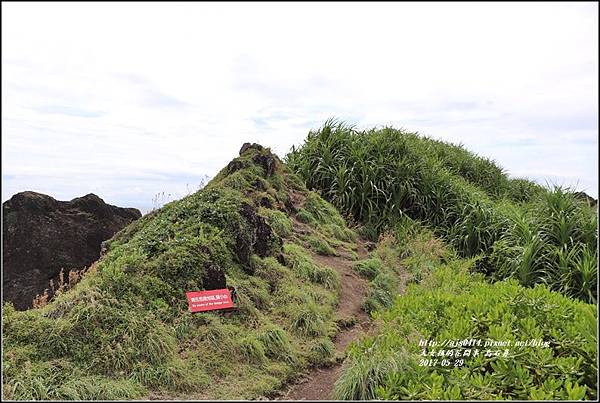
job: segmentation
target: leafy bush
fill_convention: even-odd
[[[378,335],[365,338],[350,349],[348,364],[336,385],[335,397],[341,399],[359,399],[372,398],[406,400],[471,399],[476,400],[499,399],[595,399],[597,384],[597,343],[595,306],[569,299],[540,285],[527,289],[512,280],[490,284],[477,275],[468,274],[469,261],[454,260],[435,271],[420,284],[410,286],[406,294],[396,299],[393,308],[379,315],[384,322],[383,330]],[[507,356],[486,356],[484,346],[476,357],[464,357],[464,366],[454,366],[455,358],[450,358],[451,366],[441,366],[442,357],[434,367],[420,365],[420,360],[428,358],[421,355],[424,348],[419,346],[419,341],[429,339],[437,341],[474,339],[508,341],[512,343]],[[515,342],[537,339],[549,342],[549,348],[514,346]],[[384,371],[380,368],[388,357],[395,357],[393,364],[386,364]]]

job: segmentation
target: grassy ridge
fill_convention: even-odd
[[[335,352],[330,338],[337,332],[334,311],[340,289],[336,271],[317,265],[291,233],[289,192],[309,195],[301,182],[267,149],[252,145],[220,172],[202,191],[171,203],[133,223],[115,236],[106,246],[108,251],[80,283],[41,308],[17,313],[9,303],[3,306],[3,397],[10,399],[122,399],[145,398],[150,392],[160,396],[233,399],[254,398],[271,393],[307,366],[331,361]],[[225,286],[236,286],[240,305],[235,312],[188,313],[185,291]],[[356,235],[347,228],[336,210],[312,193],[311,214],[327,225],[325,232],[314,226],[308,235],[341,243]]]
[[[338,399],[447,400],[544,399],[595,400],[597,387],[597,358],[596,306],[571,299],[540,285],[526,289],[513,280],[487,283],[481,274],[470,274],[475,259],[460,258],[422,227],[405,219],[393,232],[387,233],[368,263],[358,268],[371,279],[391,269],[384,264],[372,264],[379,256],[387,256],[386,262],[397,260],[410,274],[411,282],[405,294],[395,299],[388,309],[379,311],[378,317],[382,323],[377,334],[364,338],[349,348],[347,362],[336,385],[334,397]],[[423,350],[439,352],[440,348],[425,348],[419,345],[420,340],[438,341],[478,339],[484,342],[489,339],[513,343],[510,347],[459,347],[460,354],[467,349],[471,351],[468,357],[422,356]],[[547,348],[514,346],[528,340],[542,340],[550,343]],[[487,355],[487,349],[501,351],[501,356]],[[475,358],[474,349],[481,350]],[[450,365],[441,364],[445,358]],[[427,366],[422,360],[431,360]],[[463,362],[455,367],[455,361]]]
[[[459,147],[390,128],[360,131],[330,120],[320,130],[310,133],[304,144],[286,156],[290,167],[302,176],[309,188],[316,189],[342,211],[365,225],[364,234],[379,240],[377,249],[355,265],[355,271],[370,280],[371,293],[364,305],[383,322],[377,333],[350,346],[347,364],[336,385],[334,398],[346,399],[595,399],[597,387],[596,306],[582,301],[596,302],[597,246],[597,215],[587,204],[579,201],[570,191],[559,188],[548,189],[522,179],[509,179],[498,166]],[[460,366],[442,365],[443,357],[422,356],[421,339],[439,341],[473,339],[507,341],[514,345],[500,356],[486,356],[484,350],[476,357],[465,358]],[[411,283],[405,294],[398,297],[397,279],[403,268]],[[533,339],[549,342],[548,348],[521,347],[514,344]],[[438,359],[429,365],[420,360]],[[491,285],[482,274],[497,282]]]
[[[547,189],[524,179],[509,179],[493,161],[477,156],[460,147],[391,128],[360,131],[338,122],[328,120],[321,129],[311,132],[302,146],[287,154],[288,165],[304,179],[308,187],[317,190],[343,212],[365,225],[365,234],[374,239],[404,216],[424,222],[464,257],[479,256],[476,267],[496,279],[517,278],[522,285],[546,284],[552,289],[586,301],[596,301],[597,247],[597,213],[568,191],[560,188]]]
[[[565,296],[596,302],[597,214],[564,189],[546,189],[528,181],[509,179],[494,162],[472,154],[459,147],[390,128],[362,132],[335,122],[327,122],[321,130],[310,133],[304,145],[288,155],[289,166],[320,194],[311,191],[268,150],[258,146],[247,147],[200,192],[170,204],[127,227],[106,244],[108,251],[78,285],[41,308],[18,313],[8,303],[3,306],[3,397],[10,399],[129,399],[149,396],[242,399],[269,395],[308,366],[334,360],[332,337],[342,322],[333,316],[339,293],[339,278],[333,269],[317,266],[306,250],[329,256],[341,249],[357,256],[352,242],[358,237],[328,200],[354,220],[364,223],[364,234],[380,241],[367,260],[357,261],[353,269],[370,281],[371,291],[363,306],[384,322],[380,332],[351,346],[348,364],[336,387],[336,398],[438,399],[537,398],[575,399],[596,397],[596,327],[595,306]],[[472,359],[456,370],[418,366],[418,340],[468,337],[503,339],[544,338],[552,341],[551,349],[512,351],[509,359]],[[226,284],[238,290],[238,311],[189,314],[184,292]],[[397,297],[401,269],[405,267],[412,282],[405,297]],[[514,279],[490,284],[469,273],[475,267],[493,280]],[[296,212],[290,194],[301,195],[305,205]],[[295,234],[290,213],[307,226]]]

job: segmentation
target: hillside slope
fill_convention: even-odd
[[[342,211],[365,225],[365,234],[374,239],[381,233],[394,227],[399,219],[406,216],[425,223],[464,257],[479,257],[476,263],[478,270],[495,279],[516,278],[523,285],[546,284],[552,289],[589,302],[596,302],[598,212],[568,189],[543,187],[525,179],[511,179],[493,161],[476,155],[461,147],[397,129],[387,128],[360,131],[338,122],[328,121],[319,130],[311,132],[302,146],[286,156],[289,167],[303,178],[309,188],[321,191],[324,197]]]
[[[597,307],[595,303],[597,216],[589,206],[564,189],[547,189],[525,180],[511,180],[492,162],[458,147],[389,128],[362,132],[328,121],[320,131],[310,133],[304,146],[289,155],[287,165],[259,144],[244,144],[239,154],[201,191],[165,206],[126,227],[105,244],[105,254],[78,285],[41,308],[19,313],[9,304],[3,305],[4,379],[3,397],[18,399],[249,399],[267,397],[366,399],[594,399],[597,395]],[[184,291],[218,288],[234,286],[240,299],[235,311],[189,314]],[[471,338],[513,343],[496,355],[481,351],[459,362],[420,347],[421,339],[441,343]],[[353,221],[363,224],[358,231],[349,228],[337,209],[323,198],[330,200]],[[544,348],[522,348],[520,343],[535,340],[547,342]],[[357,232],[378,242],[368,244]],[[379,319],[373,323],[363,311]]]
[[[350,318],[337,317],[336,307],[340,298],[340,274],[312,256],[343,256],[347,259],[357,259],[357,237],[333,207],[305,187],[269,150],[255,144],[245,144],[239,154],[204,189],[181,200],[173,202],[131,224],[106,243],[105,254],[77,285],[41,308],[18,313],[9,303],[3,306],[3,397],[11,399],[56,399],[209,398],[232,399],[255,398],[273,393],[308,367],[333,362],[336,348],[332,340],[339,331],[338,323],[351,323]],[[220,288],[231,285],[237,289],[238,307],[235,311],[190,314],[184,291]],[[305,223],[302,231],[297,231],[290,217]]]
[[[597,214],[591,201],[560,187],[546,188],[524,179],[509,179],[494,162],[478,156],[461,147],[392,128],[361,130],[330,120],[318,130],[310,132],[304,144],[287,155],[288,166],[341,211],[364,225],[360,231],[378,244],[376,249],[354,269],[369,280],[370,291],[365,305],[382,322],[375,332],[350,346],[332,397],[353,400],[389,399],[394,400],[596,399],[598,389],[597,336]],[[408,287],[399,293],[392,284],[404,273],[408,275]]]
[[[538,284],[532,288],[521,287],[515,280],[489,282],[480,274],[472,272],[475,259],[461,258],[423,226],[406,218],[398,222],[395,230],[386,234],[368,261],[379,261],[379,265],[356,265],[359,271],[373,279],[370,283],[373,292],[380,293],[382,270],[391,261],[393,267],[404,267],[409,277],[409,285],[402,293],[376,310],[379,323],[377,331],[351,345],[333,395],[336,399],[438,400],[596,400],[598,387],[597,343],[597,306],[569,298]]]

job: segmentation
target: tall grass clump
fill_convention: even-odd
[[[321,267],[317,265],[309,254],[300,246],[296,244],[285,244],[283,250],[289,265],[296,274],[314,283],[322,285],[329,289],[338,289],[340,281],[338,274],[332,269],[328,267]]]
[[[334,120],[328,120],[319,130],[311,131],[303,144],[286,155],[288,166],[304,179],[308,188],[317,190],[344,213],[363,224],[363,234],[374,240],[404,217],[423,222],[464,257],[478,257],[477,270],[498,279],[514,278],[527,286],[542,283],[567,295],[593,302],[596,298],[595,274],[597,270],[597,214],[589,205],[576,198],[572,190],[558,187],[546,188],[525,179],[510,179],[495,162],[467,151],[463,147],[388,127],[379,129],[361,130]]]
[[[505,226],[498,240],[493,246],[490,255],[490,261],[495,269],[493,276],[499,279],[510,277],[519,279],[522,284],[528,286],[539,283],[546,284],[552,289],[573,297],[592,302],[597,300],[596,286],[597,270],[597,215],[593,213],[589,207],[576,200],[572,192],[557,187],[544,193],[538,198],[525,205],[511,205],[504,209],[505,217]]]

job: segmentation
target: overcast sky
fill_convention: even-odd
[[[155,195],[164,191],[163,200],[181,197],[197,188],[205,175],[211,177],[236,155],[243,142],[260,142],[282,156],[330,117],[336,117],[363,128],[389,124],[457,143],[497,161],[510,175],[576,187],[598,197],[598,4],[487,3],[483,4],[331,3],[236,4],[168,3],[127,4],[111,3],[49,4],[2,3],[2,201],[23,190],[35,190],[65,201],[92,192],[112,204],[137,207],[145,211],[153,207]]]

